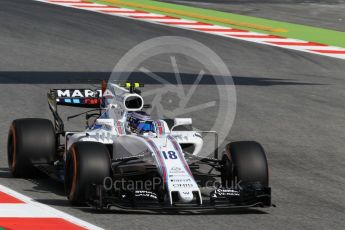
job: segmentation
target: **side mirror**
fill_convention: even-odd
[[[179,126],[186,125],[192,125],[192,118],[175,118],[174,120],[174,124],[172,128],[171,129],[172,131],[175,127]]]

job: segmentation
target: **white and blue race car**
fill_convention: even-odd
[[[17,177],[34,177],[43,172],[64,183],[67,197],[72,204],[87,204],[98,209],[114,207],[136,209],[199,209],[245,207],[271,207],[271,192],[268,179],[268,167],[265,153],[261,145],[252,141],[233,142],[226,145],[221,157],[218,157],[217,142],[213,157],[204,157],[200,156],[204,143],[203,132],[192,130],[192,118],[180,118],[156,120],[144,111],[150,105],[145,105],[139,89],[143,85],[136,83],[125,83],[124,85],[112,83],[103,83],[102,90],[74,89],[53,89],[48,94],[48,103],[54,117],[54,123],[46,119],[30,118],[14,120],[10,127],[8,139],[8,161],[12,174]],[[58,112],[58,105],[88,107],[93,109],[77,115],[85,114],[87,122],[87,129],[77,132],[65,131],[63,122]],[[90,118],[96,118],[92,123]]]

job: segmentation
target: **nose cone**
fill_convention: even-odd
[[[179,194],[179,200],[184,203],[190,203],[193,199],[194,197],[192,192],[190,191],[179,191],[178,196]]]

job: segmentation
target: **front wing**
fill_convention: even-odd
[[[172,205],[168,202],[161,201],[152,198],[152,192],[144,191],[140,191],[141,196],[137,197],[134,193],[132,194],[128,193],[119,195],[115,195],[104,190],[101,185],[93,186],[90,190],[92,194],[88,204],[95,209],[109,209],[112,207],[116,207],[120,209],[151,210],[192,210],[215,209],[245,208],[256,207],[271,207],[271,187],[266,187],[253,183],[239,189],[218,188],[211,192],[208,196],[203,195],[203,199],[202,202],[194,202],[185,204],[181,203],[175,203]],[[147,199],[143,198],[142,194],[146,192],[148,193]]]

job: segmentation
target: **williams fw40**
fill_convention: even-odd
[[[53,89],[48,94],[48,104],[54,118],[53,122],[47,119],[27,118],[14,120],[10,126],[8,138],[8,161],[11,172],[15,177],[32,178],[43,172],[51,177],[64,183],[67,197],[72,204],[87,204],[98,209],[104,209],[112,207],[136,209],[200,209],[246,207],[271,207],[271,191],[269,186],[267,161],[264,150],[258,142],[246,141],[229,143],[219,158],[217,148],[213,157],[200,157],[204,148],[203,134],[213,133],[217,142],[217,132],[204,132],[192,130],[192,118],[154,119],[144,110],[151,106],[145,104],[138,88],[143,86],[137,83],[113,84],[103,82],[102,90],[74,89]],[[86,112],[68,117],[70,119],[85,114],[87,126],[83,131],[66,131],[58,110],[59,105],[93,108]]]

